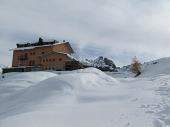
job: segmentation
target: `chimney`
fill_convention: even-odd
[[[18,49],[20,47],[21,46],[17,43],[16,45]]]
[[[39,41],[40,44],[41,42],[42,44],[43,40],[40,36]]]

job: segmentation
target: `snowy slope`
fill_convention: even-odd
[[[143,63],[141,66],[141,75],[138,77],[151,77],[165,75],[169,75],[170,73],[170,57],[166,57],[164,58],[163,58],[156,60],[148,62]],[[125,66],[118,70],[118,72],[113,72],[114,74],[118,74],[114,76],[119,77],[134,77],[135,73],[134,75],[130,70],[131,66],[129,65],[127,66]],[[107,73],[110,75],[112,75],[112,73]]]
[[[170,94],[170,75],[135,78],[130,78],[115,77],[117,78],[111,77],[102,72],[97,69],[91,68],[67,72],[40,72],[18,73],[13,73],[5,75],[5,78],[0,80],[0,127],[57,127],[55,126],[64,127],[169,127],[170,125],[169,121],[170,117],[169,113],[170,107],[169,98]]]
[[[162,75],[166,74],[170,74],[170,58],[168,57],[164,58],[163,58],[149,62],[144,63],[142,66],[142,76],[146,77],[149,76]]]
[[[0,78],[0,100],[4,98],[5,97],[6,97],[10,96],[16,93],[18,93],[18,91],[21,91],[29,87],[34,85],[39,82],[54,76],[55,76],[57,75],[50,72],[29,72],[25,73],[10,73],[3,75],[6,77],[3,79]]]

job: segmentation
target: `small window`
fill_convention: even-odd
[[[25,54],[25,60],[29,59],[28,58],[28,54],[26,52]]]
[[[46,59],[46,62],[48,62],[48,59]]]
[[[44,62],[45,62],[44,58],[43,61]]]
[[[34,55],[37,53],[33,52],[33,56]]]
[[[55,59],[52,60],[55,61]]]
[[[62,58],[59,58],[59,61],[62,61]]]
[[[51,59],[48,60],[51,62]]]
[[[29,54],[32,55],[32,52]]]
[[[41,53],[44,54],[44,52]]]

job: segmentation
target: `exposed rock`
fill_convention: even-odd
[[[93,60],[90,60],[86,59],[88,65],[99,69],[102,71],[115,71],[116,67],[116,66],[112,60],[104,57],[102,56],[99,57]]]

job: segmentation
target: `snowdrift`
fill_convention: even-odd
[[[9,73],[4,75],[5,78],[4,79],[0,79],[0,101],[3,97],[4,98],[8,96],[11,96],[16,93],[17,93],[22,90],[23,90],[40,82],[41,81],[57,75],[58,74],[56,74],[49,72],[27,72],[25,73]]]
[[[97,69],[93,68],[86,68],[88,69],[74,71],[59,75],[55,74],[51,72],[39,72],[17,73],[13,73],[6,75],[6,78],[0,82],[0,96],[0,113],[0,117],[6,117],[10,115],[13,115],[30,111],[40,105],[49,104],[71,103],[75,103],[89,102],[94,101],[102,97],[104,101],[104,99],[113,94],[110,89],[114,86],[119,83],[117,80],[109,76]],[[110,95],[109,94],[110,91]]]

